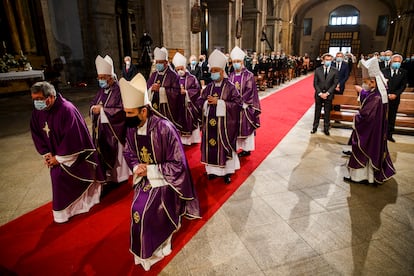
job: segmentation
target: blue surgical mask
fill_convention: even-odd
[[[156,65],[156,69],[159,73],[160,72],[164,70],[164,64],[162,63],[157,63]]]
[[[385,61],[389,61],[391,57],[389,56],[385,56],[384,59],[385,57]]]
[[[240,70],[241,68],[241,63],[233,63],[233,66],[235,70]]]
[[[336,62],[340,62],[339,63],[343,61],[343,58],[339,57],[337,57],[336,60]]]
[[[216,81],[220,79],[220,72],[214,72],[216,73],[211,73],[211,79],[214,81]]]
[[[383,61],[385,61],[385,56],[380,56],[380,60]]]
[[[401,64],[400,62],[393,62],[391,65],[392,69],[397,70],[400,68]]]
[[[98,81],[99,87],[103,88],[107,88],[108,86],[107,80],[103,79],[99,79]]]
[[[196,65],[197,63],[197,61],[196,60],[192,60],[191,63],[192,65]]]
[[[46,100],[34,100],[34,107],[38,110],[43,110],[47,107]]]
[[[331,61],[325,61],[324,64],[326,67],[330,67],[331,65]]]

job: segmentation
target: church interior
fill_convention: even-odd
[[[31,84],[40,79],[52,82],[80,111],[90,127],[89,104],[97,90],[95,59],[97,55],[112,57],[116,75],[121,76],[124,57],[129,55],[144,75],[150,71],[154,47],[167,47],[170,61],[177,51],[187,57],[211,54],[215,48],[227,54],[237,45],[249,55],[270,56],[272,52],[298,57],[309,56],[312,65],[309,71],[299,73],[294,78],[259,89],[259,98],[263,102],[307,82],[306,90],[312,102],[307,105],[298,100],[297,105],[305,104],[304,111],[235,189],[217,208],[206,209],[205,221],[183,242],[173,240],[173,255],[148,273],[134,267],[133,258],[117,272],[102,273],[85,259],[75,269],[65,262],[73,270],[54,272],[66,275],[406,275],[414,274],[414,132],[414,88],[408,84],[402,98],[402,105],[396,125],[395,143],[387,144],[397,174],[380,186],[354,185],[344,182],[349,157],[342,152],[349,150],[348,140],[351,134],[354,111],[340,113],[332,122],[329,137],[320,132],[311,135],[313,116],[313,72],[324,53],[348,53],[356,59],[354,70],[345,85],[345,93],[353,93],[355,84],[361,84],[361,70],[355,66],[360,57],[391,50],[414,64],[414,1],[408,0],[322,0],[97,0],[75,1],[43,0],[3,0],[0,4],[0,51],[2,55],[0,77],[0,152],[0,240],[15,236],[1,230],[50,203],[52,196],[49,171],[34,148],[30,133],[29,124],[33,104],[29,93]],[[41,237],[33,252],[23,255],[12,265],[0,260],[0,275],[45,275],[40,267],[47,264],[48,259],[36,259],[36,269],[26,274],[17,272],[45,238],[36,232]],[[0,259],[7,260],[17,253],[1,246]],[[100,259],[99,248],[81,248],[93,258]],[[102,267],[117,262],[116,256],[104,256]],[[275,123],[262,128],[261,132],[268,132],[286,118],[278,118]],[[52,231],[67,231],[71,221]],[[76,254],[75,249],[57,251],[61,254]],[[247,164],[256,157],[253,152],[242,164]],[[220,183],[213,183],[215,189],[227,191]],[[22,78],[9,77],[16,72],[24,73]],[[198,184],[197,193],[204,195],[203,186]],[[127,247],[114,251],[129,254]],[[258,151],[268,150],[264,142]],[[116,206],[116,202],[109,202],[107,208]],[[243,167],[237,176],[242,179]],[[190,224],[179,231],[191,229]],[[53,247],[54,238],[47,247]],[[59,235],[53,232],[57,242]],[[271,108],[278,109],[277,103]]]

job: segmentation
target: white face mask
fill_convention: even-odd
[[[183,70],[178,70],[177,72],[180,77],[183,77],[185,75],[185,71]]]
[[[361,87],[362,87],[362,89],[366,91],[370,91],[370,87],[369,84],[365,83],[363,83]]]
[[[131,63],[130,62],[130,61],[127,61],[125,62],[128,67]]]

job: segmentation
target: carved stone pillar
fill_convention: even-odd
[[[29,34],[27,28],[27,23],[25,22],[28,22],[27,18],[25,17],[25,13],[23,9],[23,7],[22,0],[15,0],[16,6],[16,16],[17,14],[16,22],[19,27],[20,35],[20,41],[23,46],[23,51],[27,53],[28,52],[29,52],[31,48]]]
[[[10,32],[12,43],[12,48],[14,53],[19,53],[22,48],[21,47],[18,31],[16,24],[15,17],[13,10],[12,4],[10,0],[3,0],[3,5],[5,9],[6,16],[9,24]],[[8,51],[10,52],[10,48]]]

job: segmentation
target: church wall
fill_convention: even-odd
[[[360,28],[361,50],[362,53],[370,53],[376,51],[385,50],[387,43],[390,30],[389,28],[386,36],[376,36],[376,29],[378,16],[391,14],[385,5],[378,1],[374,0],[367,0],[363,2],[355,0],[348,0],[345,4],[355,6],[360,12]],[[313,57],[319,56],[319,45],[320,41],[323,37],[325,29],[329,22],[329,13],[336,8],[344,4],[344,1],[329,1],[315,6],[305,13],[304,18],[312,18],[312,36],[303,36],[303,28],[300,29],[302,33],[301,37],[300,54],[307,52]],[[303,21],[298,23],[303,27]]]

